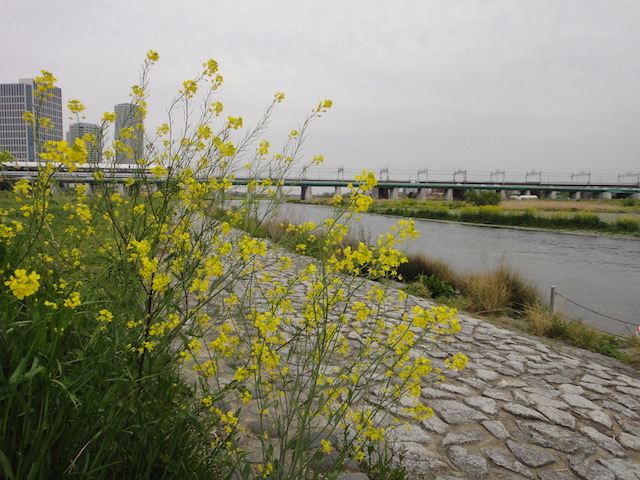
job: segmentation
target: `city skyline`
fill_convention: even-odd
[[[36,163],[39,159],[38,155],[48,141],[60,141],[65,139],[63,134],[64,128],[62,98],[62,89],[58,86],[48,89],[44,95],[38,95],[36,78],[21,78],[16,82],[0,83],[0,152],[5,151],[11,154],[15,162]],[[144,155],[144,130],[143,119],[138,115],[139,107],[130,103],[122,103],[114,105],[115,120],[113,128],[114,145],[122,145],[116,149],[115,158],[116,163],[134,163]],[[94,163],[104,162],[102,153],[109,135],[107,131],[102,131],[99,124],[82,121],[68,117],[68,127],[66,132],[66,141],[71,144],[88,134],[92,140],[86,145],[88,152],[87,160]],[[45,118],[49,120],[48,125],[39,125],[36,129],[24,117],[28,111],[36,118]]]
[[[63,139],[62,100],[61,88],[57,87],[49,89],[46,96],[38,95],[37,86],[33,79],[21,78],[17,83],[0,83],[0,151],[8,151],[16,161],[25,162],[35,162],[38,152],[38,144],[43,145],[48,141],[57,141]],[[25,112],[30,112],[37,116],[49,119],[49,125],[39,125],[34,129],[24,118]]]

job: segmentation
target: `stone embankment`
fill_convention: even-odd
[[[422,388],[422,401],[436,412],[432,418],[396,429],[390,436],[397,450],[405,452],[399,460],[410,473],[410,478],[446,480],[480,479],[599,480],[640,480],[640,372],[601,356],[583,350],[561,346],[495,326],[485,321],[465,315],[458,315],[462,328],[450,344],[442,345],[443,351],[432,355],[443,357],[449,352],[464,352],[469,358],[467,369],[448,376],[447,382]],[[362,472],[343,473],[339,478],[357,480],[367,478]],[[426,300],[410,296],[410,303],[426,307],[433,304]],[[290,298],[303,298],[306,286],[300,283],[298,293]],[[367,284],[357,300],[364,301]]]

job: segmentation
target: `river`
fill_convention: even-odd
[[[417,253],[442,259],[456,271],[487,271],[505,263],[536,285],[545,300],[549,300],[551,286],[555,286],[558,295],[555,300],[555,309],[572,318],[579,319],[601,330],[616,334],[635,334],[636,325],[640,325],[640,241],[636,239],[530,230],[502,228],[416,219],[416,229],[421,236],[406,247],[406,253]],[[376,238],[378,234],[390,231],[391,226],[397,223],[398,218],[374,214],[361,214],[361,220],[353,225],[352,231],[365,240]],[[318,222],[333,215],[331,207],[296,204],[287,204],[282,207],[281,216],[291,223],[311,221]]]

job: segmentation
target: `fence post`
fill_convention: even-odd
[[[555,286],[551,286],[550,297],[550,310],[553,314],[554,310],[554,306],[556,293],[556,288]]]

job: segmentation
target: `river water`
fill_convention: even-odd
[[[520,273],[537,287],[545,300],[549,300],[551,286],[555,286],[558,295],[555,300],[556,309],[572,319],[579,319],[601,330],[616,334],[633,334],[640,323],[640,240],[553,232],[490,227],[415,219],[420,238],[411,242],[406,249],[406,253],[418,253],[442,259],[456,271],[487,271],[505,263]],[[360,221],[353,224],[352,231],[363,240],[375,239],[378,234],[388,232],[399,218],[372,214],[362,214]],[[331,207],[294,204],[285,204],[281,210],[281,217],[292,223],[310,221],[319,222],[334,215]]]

